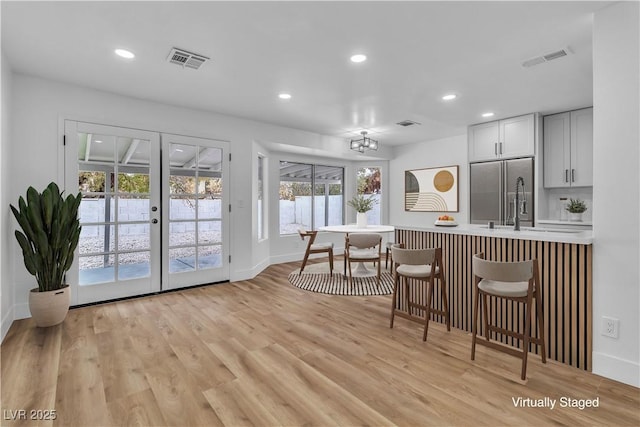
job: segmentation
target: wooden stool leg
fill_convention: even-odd
[[[380,288],[381,274],[381,262],[378,262],[377,265],[377,286],[378,290]]]
[[[412,313],[411,307],[409,303],[409,289],[408,278],[403,276],[402,277],[403,282],[404,280],[405,288],[405,299],[407,310],[409,315],[413,314]]]
[[[305,253],[304,259],[303,260],[302,265],[300,269],[299,276],[302,273],[305,267],[310,254],[309,250],[308,249]]]
[[[534,272],[534,295],[536,302],[536,311],[537,315],[540,344],[542,361],[544,363],[546,363],[546,349],[544,327],[544,321],[542,309],[542,296],[540,286],[539,271],[538,264],[538,260],[536,259],[533,264]]]
[[[474,316],[473,324],[472,339],[471,360],[474,360],[475,356],[476,339],[477,335],[477,330],[479,314],[479,289],[476,282],[474,293],[474,312],[473,316]]]
[[[427,337],[429,323],[431,315],[431,305],[433,301],[434,287],[433,278],[426,282],[427,286],[426,285],[427,298],[425,314],[425,323],[423,335],[423,341],[426,341]]]
[[[484,328],[484,332],[486,341],[490,341],[489,321],[487,304],[487,300],[488,296],[483,292],[481,292],[483,302],[483,306]]]
[[[393,328],[395,314],[397,298],[398,282],[398,276],[396,273],[394,276],[394,284],[392,300],[391,314],[390,323],[390,328]]]
[[[536,301],[539,336],[541,341],[540,347],[541,345],[541,352],[542,362],[546,364],[546,350],[544,328],[544,320],[542,310],[542,302],[539,294],[536,293],[535,297]]]
[[[443,275],[440,276],[441,291],[442,299],[444,307],[443,307],[446,314],[446,319],[445,317],[447,327],[447,331],[450,331],[450,314],[447,295],[446,286],[446,282]]]
[[[328,254],[329,256],[330,272],[332,275],[333,271],[333,249],[331,248],[329,248]]]
[[[525,324],[523,342],[522,367],[521,379],[526,381],[526,376],[527,360],[529,351],[530,333],[531,328],[530,328],[532,309],[532,293],[529,293],[526,300],[526,304],[525,311],[526,309]]]

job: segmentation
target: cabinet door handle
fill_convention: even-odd
[[[572,169],[571,172],[571,181],[574,182],[575,182],[575,169]]]
[[[568,171],[569,173],[568,169],[565,169],[565,182],[569,182],[568,175]]]
[[[503,154],[503,150],[502,149],[503,144],[501,141],[499,144],[499,154],[501,155]]]
[[[496,156],[498,155],[498,151],[497,147],[498,143],[494,143],[494,152]]]

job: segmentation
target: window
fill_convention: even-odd
[[[264,190],[265,188],[265,157],[258,155],[257,188],[257,236],[258,240],[262,240],[266,238],[266,222]]]
[[[373,225],[381,225],[381,183],[380,168],[363,167],[357,170],[357,193],[360,194],[370,195],[378,201],[374,205],[373,209],[367,212],[367,223]]]
[[[280,161],[280,168],[279,207],[280,215],[280,234],[292,234],[297,232],[298,228],[313,229],[327,225],[337,225],[343,223],[343,185],[344,169],[340,167],[318,165]]]

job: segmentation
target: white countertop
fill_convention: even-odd
[[[469,235],[506,238],[564,243],[569,243],[584,244],[588,245],[593,243],[593,232],[590,230],[567,230],[524,227],[519,231],[514,231],[512,226],[498,226],[494,229],[490,229],[485,225],[458,224],[460,225],[453,227],[444,227],[432,225],[420,226],[415,226],[395,225],[396,229],[437,232],[439,233]]]
[[[558,220],[551,220],[549,219],[545,220],[541,219],[537,221],[537,222],[541,224],[549,224],[567,226],[567,228],[570,228],[574,226],[592,226],[592,222],[588,221],[580,221]]]
[[[355,224],[349,224],[345,225],[324,226],[317,229],[320,231],[334,232],[343,233],[374,233],[393,232],[395,227],[388,225],[368,225],[365,227],[360,227]]]

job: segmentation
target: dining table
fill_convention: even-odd
[[[359,226],[355,224],[349,224],[345,225],[334,225],[319,227],[318,230],[321,231],[336,233],[343,233],[346,237],[351,233],[387,233],[395,231],[395,227],[390,225],[375,225]],[[352,272],[353,277],[363,277],[374,276],[378,273],[375,271],[368,269],[364,263],[360,262]],[[343,275],[346,277],[346,258],[345,258]]]

